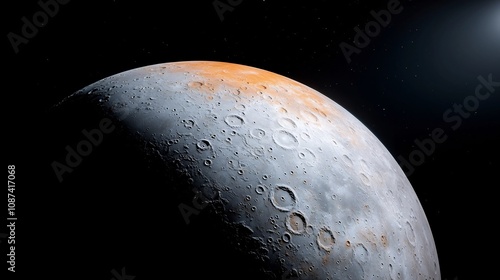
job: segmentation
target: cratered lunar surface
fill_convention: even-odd
[[[182,270],[181,274],[198,273],[211,277],[245,278],[252,275],[266,279],[441,279],[436,248],[428,221],[415,192],[398,164],[381,142],[355,117],[335,102],[313,89],[289,78],[261,69],[230,63],[203,61],[187,61],[152,65],[131,70],[108,77],[86,87],[63,100],[58,107],[85,106],[111,120],[121,138],[140,150],[149,166],[164,175],[165,203],[173,204],[163,221],[172,244],[164,259],[166,267],[178,255],[193,257],[175,263],[174,269]],[[197,273],[198,267],[208,267],[207,262],[212,268]],[[184,247],[175,244],[198,244]],[[147,186],[152,193],[157,187]]]

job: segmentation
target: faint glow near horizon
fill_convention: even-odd
[[[434,53],[432,63],[442,78],[456,84],[462,83],[464,79],[470,79],[481,73],[500,70],[500,1],[493,1],[496,3],[468,3],[464,5],[459,5],[439,11],[439,19],[432,28],[435,33],[433,45]]]
[[[500,1],[495,4],[497,5],[493,7],[492,20],[494,29],[494,33],[497,37],[497,40],[500,41]]]

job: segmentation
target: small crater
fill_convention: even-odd
[[[250,135],[254,138],[258,139],[262,139],[266,134],[265,130],[259,128],[255,128],[250,131]]]
[[[301,234],[305,232],[307,227],[307,224],[305,216],[302,213],[298,212],[292,212],[287,218],[286,223],[287,229],[291,231],[292,233],[297,234]]]
[[[327,251],[330,251],[333,247],[335,243],[335,239],[333,234],[331,230],[326,227],[322,227],[319,231],[317,238],[317,242],[319,247]]]
[[[349,167],[353,167],[353,163],[349,156],[345,155],[344,156],[343,154],[342,159],[347,166]]]
[[[312,138],[311,137],[308,133],[304,132],[302,133],[301,134],[301,138],[306,141],[308,141]]]
[[[284,234],[283,232],[282,238],[283,242],[288,243],[291,241],[291,234],[287,232],[285,232]]]
[[[256,193],[262,195],[265,191],[265,186],[261,185],[257,185],[255,189]]]
[[[408,220],[405,225],[406,236],[407,236],[409,242],[414,246],[415,246],[415,239],[416,241],[415,233],[412,226]]]
[[[237,104],[236,106],[235,104],[235,109],[236,109],[240,111],[244,111],[246,108],[247,107],[243,104]]]
[[[306,148],[298,152],[298,154],[299,158],[305,162],[307,166],[313,166],[315,165],[317,160],[316,156],[314,152]]]
[[[231,127],[240,127],[245,123],[245,119],[243,117],[236,115],[230,115],[225,118],[225,123]]]
[[[370,186],[370,181],[368,177],[364,173],[360,173],[360,176],[361,180],[364,184],[368,186],[369,184]]]
[[[196,145],[197,149],[200,151],[204,151],[210,149],[211,145],[210,141],[206,139],[201,139],[203,140],[198,141]]]
[[[292,119],[288,118],[280,118],[278,121],[279,125],[286,129],[295,129],[297,126],[295,122]]]
[[[296,195],[294,191],[288,186],[284,185],[277,185],[271,190],[270,195],[270,200],[273,206],[279,210],[284,212],[289,211],[296,205],[297,201]]]
[[[257,147],[253,148],[251,153],[256,157],[261,157],[265,155],[265,152],[264,147],[260,146],[261,147]]]
[[[188,86],[191,88],[201,88],[204,84],[202,82],[196,81],[192,81],[188,83]]]
[[[185,125],[183,126],[189,129],[193,128],[193,127],[195,123],[193,120],[189,119],[190,120],[184,120],[181,122]]]
[[[273,139],[276,144],[284,149],[290,150],[295,148],[298,147],[299,143],[298,139],[291,133],[287,131],[283,130],[276,130],[273,135]]]
[[[388,241],[386,236],[384,235],[382,235],[381,238],[381,242],[384,247],[387,247],[388,245]]]

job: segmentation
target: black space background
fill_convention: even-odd
[[[26,44],[21,45],[16,55],[6,36],[9,32],[20,33],[22,16],[30,17],[40,9],[36,1],[12,2],[2,4],[3,32],[3,74],[4,140],[5,164],[15,164],[17,171],[18,226],[17,231],[17,269],[22,272],[30,271],[30,264],[22,262],[32,253],[28,240],[40,239],[36,242],[45,243],[61,234],[50,225],[65,223],[59,217],[66,190],[55,180],[49,166],[39,166],[47,133],[43,127],[52,125],[40,121],[50,106],[77,90],[104,77],[134,68],[157,63],[190,60],[212,60],[239,63],[264,69],[292,78],[329,96],[363,122],[384,144],[395,158],[399,155],[406,157],[415,149],[413,140],[426,138],[434,128],[442,127],[448,135],[447,141],[437,145],[436,150],[409,178],[425,210],[433,232],[438,251],[443,279],[484,279],[474,274],[488,275],[493,268],[489,261],[497,260],[498,232],[494,228],[498,222],[498,208],[494,202],[499,186],[498,180],[500,131],[500,88],[454,131],[443,120],[442,114],[455,103],[461,103],[465,97],[474,93],[478,75],[493,73],[493,80],[500,80],[500,60],[483,69],[466,69],[469,79],[453,79],[436,69],[435,55],[440,34],[434,33],[434,22],[443,19],[464,1],[401,1],[404,11],[393,17],[388,27],[383,29],[360,54],[352,56],[353,62],[348,65],[339,47],[340,42],[352,40],[355,25],[362,27],[371,20],[370,11],[384,9],[389,1],[257,1],[245,0],[220,20],[210,1],[74,1],[62,6],[57,14]],[[35,212],[45,212],[44,206],[55,211],[45,214],[46,221],[43,228],[34,228],[22,220]],[[6,239],[1,239],[2,261],[6,253]],[[58,270],[58,258],[49,262]],[[119,265],[110,260],[110,267],[119,269]],[[123,263],[133,272],[134,265]],[[75,267],[77,273],[87,267]],[[96,278],[112,278],[111,274]],[[88,234],[99,234],[97,229]],[[136,270],[136,279],[142,279]],[[7,268],[3,260],[2,271]]]

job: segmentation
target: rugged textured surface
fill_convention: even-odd
[[[244,262],[241,266],[271,279],[299,278],[304,279],[440,279],[438,258],[428,221],[415,193],[400,167],[378,139],[358,120],[335,102],[316,91],[291,79],[260,69],[240,65],[218,62],[193,61],[161,64],[134,69],[104,79],[86,87],[63,101],[60,106],[82,102],[112,119],[124,136],[122,140],[134,142],[153,168],[164,174],[168,190],[168,203],[176,204],[177,213],[169,213],[165,221],[176,232],[198,231],[210,222],[211,234],[197,233],[199,244],[210,243],[226,248],[229,260],[236,264]],[[188,262],[194,267],[207,260],[194,258]],[[228,260],[224,260],[216,270],[226,270]],[[183,234],[174,238],[193,238]],[[181,248],[169,252],[174,254],[181,252]],[[190,240],[174,240],[183,244]]]

